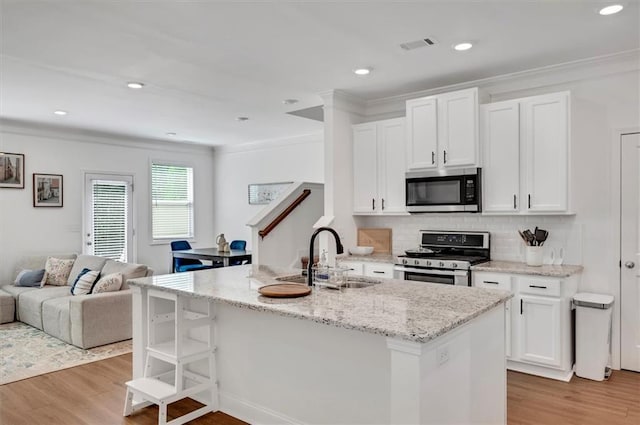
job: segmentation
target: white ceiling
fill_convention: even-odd
[[[604,18],[596,13],[604,2],[576,0],[538,1],[338,1],[234,1],[61,1],[1,0],[0,117],[118,133],[148,138],[188,141],[216,145],[275,139],[316,132],[323,128],[319,122],[289,115],[284,112],[321,104],[319,93],[338,88],[368,100],[543,66],[640,48],[640,25],[638,1],[626,1],[622,13]],[[400,43],[433,36],[439,44],[407,52],[398,47]],[[473,50],[456,53],[450,45],[463,40],[473,41]],[[372,75],[360,78],[350,71],[360,65],[374,68]],[[127,81],[143,81],[147,86],[136,92],[124,86]],[[300,99],[297,105],[282,105],[284,98]],[[64,118],[52,114],[58,109],[70,111]],[[252,118],[245,123],[234,120],[238,115]],[[178,133],[175,137],[166,136],[167,131]]]

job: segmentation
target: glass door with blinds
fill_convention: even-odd
[[[133,176],[127,175],[85,174],[85,194],[84,253],[108,258],[125,262],[133,262],[133,225],[132,202]]]

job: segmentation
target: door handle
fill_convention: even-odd
[[[385,201],[383,197],[381,200],[381,210],[384,211],[385,207]]]
[[[523,301],[524,300],[520,299],[520,313],[522,316],[523,312]]]
[[[531,194],[528,194],[528,208],[531,209]]]
[[[625,267],[629,269],[633,269],[635,267],[635,263],[632,261],[628,261],[624,263]]]
[[[432,156],[432,165],[436,164],[435,163],[435,152],[433,151],[431,152]]]
[[[444,164],[448,163],[447,162],[447,153],[445,149],[443,152],[443,156]]]
[[[517,204],[516,202],[517,198],[515,193],[513,196],[513,206],[514,210],[517,209]]]

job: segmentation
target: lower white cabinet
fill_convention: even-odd
[[[394,265],[390,263],[362,261],[344,261],[338,260],[338,265],[341,267],[346,267],[352,270],[346,272],[351,275],[381,278],[393,278],[393,269]]]
[[[515,295],[506,306],[507,319],[505,333],[507,368],[513,370],[565,381],[569,381],[573,374],[574,356],[572,342],[573,323],[571,301],[577,290],[579,275],[562,278],[552,278],[536,276],[485,272],[473,272],[473,286],[485,288],[511,290]]]

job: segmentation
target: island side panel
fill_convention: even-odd
[[[347,423],[388,424],[390,419],[389,408],[390,354],[386,347],[385,337],[287,317],[220,304],[218,312],[218,365],[220,410],[251,423],[301,423],[314,424]],[[284,300],[273,300],[270,302],[291,302]]]
[[[391,355],[391,414],[390,423],[431,424],[506,424],[506,375],[504,330],[505,310],[502,304],[466,324],[430,342],[423,344],[390,338],[387,342]]]

